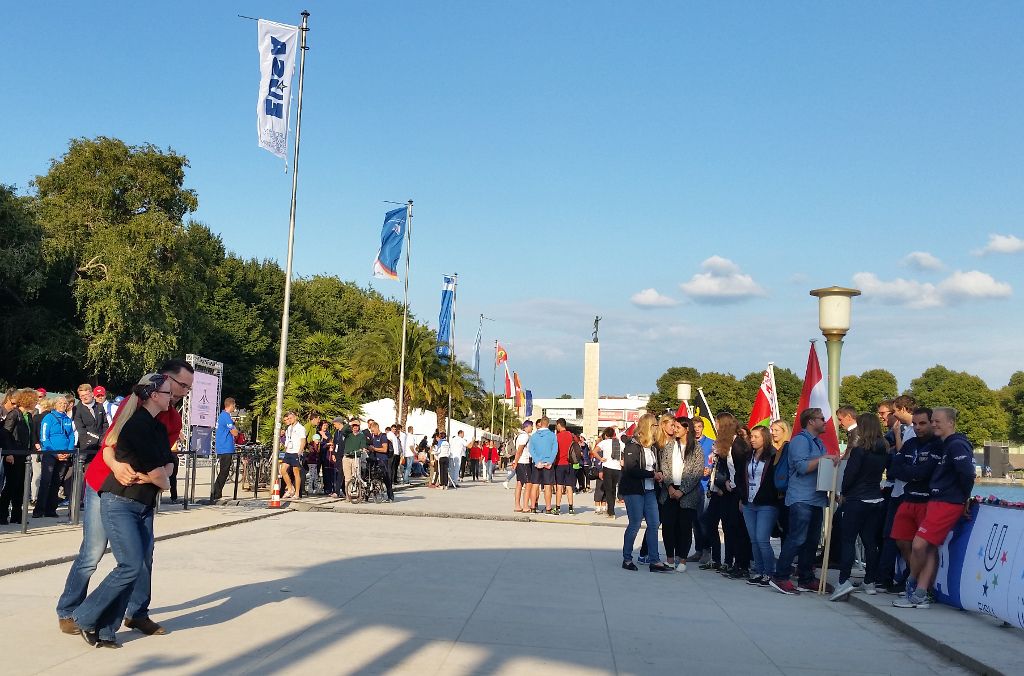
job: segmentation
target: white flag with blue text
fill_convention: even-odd
[[[299,27],[258,19],[258,43],[261,77],[257,108],[259,146],[283,159],[287,159],[287,144],[290,103],[290,88],[294,73],[296,53],[298,49]]]

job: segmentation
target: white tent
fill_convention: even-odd
[[[364,404],[361,408],[363,420],[373,419],[383,428],[397,423],[394,399],[388,398]],[[406,424],[412,426],[417,439],[425,435],[429,438],[437,430],[437,417],[435,412],[421,409],[412,409],[407,416]],[[488,438],[498,440],[498,435],[489,433],[482,429],[451,418],[450,424],[453,437],[461,429],[467,441]]]

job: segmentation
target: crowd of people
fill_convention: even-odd
[[[410,425],[381,429],[376,421],[337,417],[328,422],[314,416],[304,425],[293,411],[285,415],[280,468],[288,499],[304,490],[339,497],[365,464],[376,465],[393,501],[393,485],[420,476],[437,489],[458,488],[464,479],[491,483],[507,467],[506,489],[514,479],[514,512],[575,513],[574,496],[593,488],[595,506],[610,519],[624,506],[627,524],[623,537],[622,569],[637,572],[639,563],[658,573],[686,571],[687,563],[787,595],[826,588],[836,601],[859,589],[867,594],[894,593],[897,608],[928,608],[933,602],[939,548],[968,507],[975,476],[973,446],[957,429],[956,409],[920,407],[907,395],[879,404],[874,414],[843,406],[835,413],[848,441],[843,455],[828,455],[821,438],[827,423],[820,408],[801,410],[797,435],[784,420],[747,430],[730,412],[715,417],[715,438],[704,434],[704,419],[644,413],[629,434],[607,427],[593,447],[562,419],[527,421],[508,450],[489,439],[467,441],[461,430],[450,440],[442,429],[420,437]],[[10,453],[2,458],[4,484],[0,496],[3,520],[19,520],[25,471],[39,472],[33,518],[50,518],[71,497],[69,460],[77,450],[86,462],[82,495],[83,542],[56,607],[59,629],[99,647],[118,647],[116,632],[122,625],[152,636],[165,630],[149,617],[154,510],[162,492],[173,488],[176,461],[172,449],[181,441],[182,419],[177,405],[192,387],[193,367],[181,360],[171,360],[136,384],[128,397],[108,402],[104,387],[79,386],[76,397],[30,389],[8,390],[3,398],[2,448],[42,450],[37,467]],[[220,457],[213,498],[222,493],[236,445],[245,439],[235,426],[235,402],[229,397],[217,422],[215,447]],[[830,530],[839,584],[834,590],[816,578],[823,529]],[[829,497],[817,475],[828,466],[843,468],[839,502],[828,514]],[[118,565],[90,594],[88,584],[109,543]],[[862,584],[854,585],[850,573],[859,555],[866,569]],[[646,525],[637,558],[633,556],[637,538]],[[781,540],[778,554],[771,539]]]
[[[0,450],[7,452],[0,456],[0,525],[22,521],[26,472],[29,476],[29,502],[33,519],[58,518],[58,508],[69,506],[72,493],[74,469],[72,459],[77,450],[86,464],[99,452],[101,438],[106,432],[123,397],[108,399],[106,388],[85,383],[78,386],[74,393],[51,393],[42,388],[9,389],[4,392],[0,420]],[[11,451],[36,451],[30,455],[16,454]]]
[[[801,410],[797,435],[782,419],[748,430],[729,412],[715,417],[715,440],[704,434],[704,419],[644,414],[630,435],[607,427],[597,444],[587,450],[596,480],[593,503],[610,518],[616,518],[616,505],[623,505],[628,522],[623,541],[622,569],[636,571],[638,562],[660,573],[685,571],[687,563],[787,595],[826,590],[835,602],[855,591],[897,594],[894,607],[927,609],[934,601],[933,587],[938,566],[938,550],[957,521],[967,515],[975,476],[973,446],[957,429],[956,409],[918,407],[912,397],[904,395],[878,405],[876,412],[861,412],[844,405],[835,416],[846,432],[847,444],[843,455],[829,455],[822,441],[827,422],[820,408]],[[515,474],[514,512],[560,514],[563,495],[573,513],[573,489],[584,446],[560,418],[550,429],[547,417],[523,423],[510,465]],[[841,474],[836,505],[826,525],[829,493],[819,483],[818,474],[826,464]],[[839,569],[836,589],[817,578],[815,569],[830,565]],[[831,531],[831,561],[823,562],[819,547],[826,531]],[[851,570],[860,555],[866,572],[859,587],[851,580]],[[633,557],[636,538],[646,524],[638,558]],[[778,555],[771,541],[777,537],[781,543]]]

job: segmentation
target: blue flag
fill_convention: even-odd
[[[456,281],[454,276],[444,275],[443,278],[441,298],[441,308],[439,318],[438,341],[436,351],[442,363],[447,364],[452,353],[451,338],[452,340],[451,324]]]
[[[476,371],[478,378],[480,375],[480,353],[482,338],[482,318],[474,342],[473,359],[472,367],[475,373]]]
[[[531,390],[525,390],[525,409],[524,416],[527,418],[531,417],[533,413],[533,398]]]
[[[396,280],[398,279],[397,269],[405,234],[407,214],[407,207],[402,207],[387,212],[381,234],[381,244],[373,266],[373,276],[377,278]]]

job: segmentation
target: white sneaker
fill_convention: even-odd
[[[877,593],[875,583],[866,583],[862,585],[863,592],[868,595],[876,595]]]
[[[837,601],[844,598],[854,591],[854,587],[852,582],[849,579],[839,585],[830,597],[830,601]]]
[[[685,562],[680,562],[676,567],[676,572],[678,573],[682,573],[686,572],[687,567]]]
[[[504,488],[504,489],[508,490],[509,488],[509,486],[507,481],[506,481],[502,484]]]

